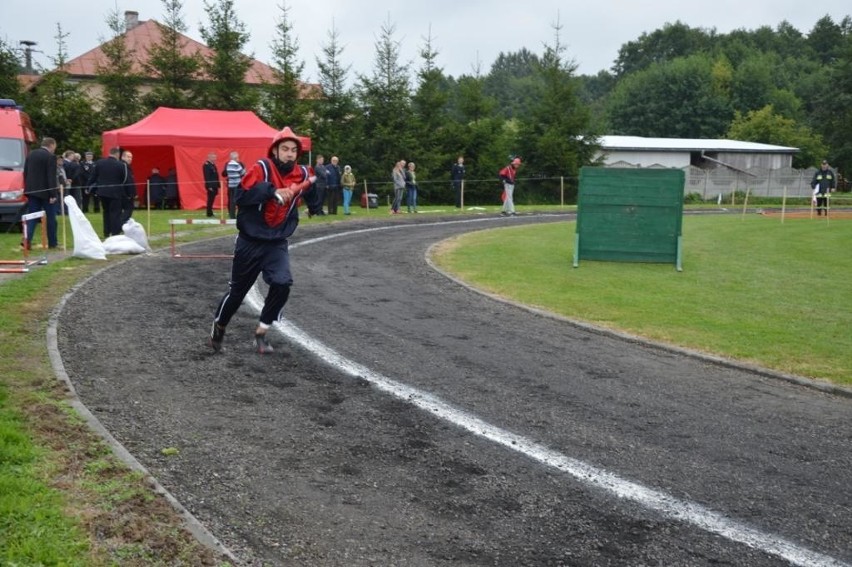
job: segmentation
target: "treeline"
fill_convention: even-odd
[[[98,71],[103,97],[93,101],[79,85],[69,83],[61,68],[68,59],[63,29],[57,24],[55,70],[45,72],[37,88],[24,94],[15,78],[20,68],[19,55],[0,40],[0,96],[24,102],[40,134],[56,137],[60,148],[99,148],[101,132],[134,122],[158,107],[252,110],[274,127],[287,125],[313,138],[315,152],[338,155],[363,178],[386,179],[394,162],[401,158],[417,162],[419,180],[446,180],[456,156],[465,155],[469,179],[491,179],[513,154],[524,157],[524,177],[575,177],[580,167],[592,162],[600,134],[687,138],[728,138],[801,148],[793,167],[810,167],[825,157],[843,173],[852,169],[852,21],[848,15],[838,23],[826,14],[805,34],[786,23],[724,34],[675,22],[623,45],[611,69],[592,76],[579,75],[561,40],[559,19],[552,24],[553,35],[540,54],[526,50],[501,54],[487,70],[457,77],[447,76],[440,66],[440,49],[428,34],[419,48],[419,59],[410,65],[401,59],[395,24],[389,19],[380,25],[371,73],[352,75],[340,30],[331,27],[317,59],[320,89],[305,90],[302,86],[304,64],[286,3],[278,6],[271,63],[277,82],[256,87],[242,82],[251,60],[242,53],[250,37],[231,0],[206,3],[208,23],[201,26],[200,35],[215,55],[209,59],[183,54],[181,35],[187,31],[180,0],[163,0],[162,42],[149,50],[145,72],[135,75],[131,62],[138,56],[123,42],[124,22],[117,11],[107,17],[112,36],[103,46],[109,62]]]

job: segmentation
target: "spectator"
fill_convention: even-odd
[[[89,212],[90,201],[94,206],[94,213],[100,213],[100,200],[95,192],[91,190],[90,183],[94,170],[93,151],[85,151],[85,158],[80,165],[80,184],[82,200],[82,210],[85,214]]]
[[[343,207],[344,215],[351,215],[350,205],[356,181],[354,174],[350,165],[345,165],[341,181],[343,197]]]
[[[166,180],[160,173],[158,167],[152,167],[151,174],[148,179],[148,208],[164,208],[166,188],[165,189]]]
[[[455,208],[462,208],[462,187],[465,174],[464,158],[463,156],[459,156],[456,163],[451,167],[451,177],[455,198]]]
[[[176,209],[180,209],[180,202],[179,189],[175,167],[171,167],[166,177],[165,191],[164,204],[164,208]]]
[[[72,150],[66,150],[63,155],[62,167],[65,173],[66,182],[65,186],[67,195],[71,195],[75,200],[79,206],[82,206],[82,198],[80,189],[81,179],[81,169],[78,154]],[[61,204],[63,212],[65,207],[64,202]]]
[[[815,172],[811,184],[813,191],[813,198],[816,204],[818,217],[822,215],[824,210],[825,215],[828,216],[829,212],[828,202],[830,193],[836,188],[836,177],[833,171],[829,167],[827,160],[822,160],[820,169]]]
[[[516,214],[513,202],[513,195],[517,170],[521,164],[521,159],[515,156],[506,167],[500,170],[499,175],[503,185],[503,204],[501,214],[503,216],[515,216]]]
[[[239,161],[239,155],[237,151],[231,151],[230,158],[221,172],[222,177],[226,178],[228,190],[228,201],[229,219],[236,219],[236,197],[240,182],[246,171],[243,163]]]
[[[34,150],[27,156],[24,166],[24,192],[27,198],[27,209],[28,213],[44,211],[47,228],[48,244],[50,248],[56,248],[58,244],[57,238],[56,205],[59,193],[57,186],[57,162],[54,152],[56,148],[56,141],[52,138],[44,137],[40,148]],[[27,250],[31,249],[31,243],[34,229],[38,219],[27,221],[27,232],[26,239],[22,244]]]
[[[56,170],[56,184],[59,191],[57,206],[57,214],[61,215],[65,215],[65,208],[64,197],[67,193],[67,189],[69,184],[64,167],[64,160],[63,156],[56,156],[57,167]]]
[[[325,212],[321,208],[323,203],[325,203],[327,190],[328,176],[323,154],[319,154],[316,158],[316,163],[314,169],[314,173],[316,177],[316,193],[315,200],[320,204],[320,208],[316,214],[320,216],[325,215]]]
[[[125,190],[121,200],[121,221],[120,229],[131,217],[134,209],[137,196],[137,189],[135,184],[135,180],[132,169],[133,154],[128,149],[122,152],[121,160],[127,165],[127,178],[125,184]]]
[[[219,173],[216,164],[217,156],[215,152],[210,152],[207,159],[203,165],[204,186],[206,191],[206,217],[214,217],[213,208],[215,199],[218,194],[221,184],[219,177]]]
[[[278,319],[289,297],[293,281],[291,273],[288,248],[288,239],[296,229],[299,221],[298,204],[300,197],[305,196],[305,200],[321,207],[321,202],[307,197],[306,193],[316,192],[315,178],[306,166],[298,166],[298,159],[302,152],[302,140],[288,126],[274,136],[267,157],[253,164],[246,174],[238,192],[237,235],[228,290],[221,299],[216,310],[208,344],[218,353],[221,349],[226,327],[261,273],[269,287],[255,332],[255,345],[257,353],[270,355],[274,350],[267,338],[268,328]]]
[[[326,167],[326,177],[328,201],[327,212],[331,215],[337,215],[337,210],[341,192],[341,170],[339,165],[339,158],[336,156],[332,156],[330,162]]]
[[[90,186],[92,190],[96,191],[101,201],[101,207],[103,214],[103,230],[105,238],[115,235],[120,235],[122,231],[121,217],[122,213],[122,201],[131,190],[127,187],[129,179],[129,171],[127,163],[121,160],[121,150],[118,146],[110,149],[108,157],[99,159],[95,164]]]
[[[394,194],[394,198],[391,207],[390,214],[399,214],[403,192],[406,187],[405,182],[406,176],[404,171],[406,164],[405,160],[400,160],[395,165],[392,174]]]
[[[417,213],[417,186],[415,168],[416,167],[414,162],[409,162],[405,174],[405,185],[407,197],[407,211],[410,213]]]

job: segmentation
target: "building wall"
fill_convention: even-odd
[[[742,170],[759,167],[772,170],[792,167],[792,154],[752,153],[729,153],[721,152],[711,156],[729,165]]]
[[[636,165],[642,167],[659,166],[677,168],[682,168],[690,165],[690,152],[684,152],[635,151],[613,150],[604,153],[604,164],[609,165],[618,162],[624,162]]]
[[[612,165],[621,162],[635,166],[642,167],[658,166],[680,168],[690,166],[690,152],[625,150],[611,150],[598,155],[604,155],[604,165]],[[786,154],[731,152],[705,152],[708,157],[731,166],[737,170],[745,170],[755,168],[763,168],[769,170],[774,170],[792,167],[792,154]],[[708,161],[701,166],[710,169],[721,167],[719,163]]]

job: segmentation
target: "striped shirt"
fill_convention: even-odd
[[[227,162],[223,171],[223,177],[227,178],[228,187],[232,189],[237,187],[239,184],[246,171],[242,164],[234,160],[231,160]]]

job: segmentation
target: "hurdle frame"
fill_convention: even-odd
[[[44,265],[48,264],[47,253],[48,246],[47,241],[47,229],[45,219],[45,211],[37,211],[32,213],[28,213],[21,216],[21,221],[23,240],[23,260],[0,260],[0,266],[16,266],[10,268],[0,267],[0,273],[28,273],[30,267],[36,265]],[[40,219],[42,238],[42,256],[39,260],[29,260],[29,249],[26,245],[28,238],[28,234],[27,221],[36,219]]]
[[[236,225],[236,219],[228,219],[224,218],[214,219],[193,219],[169,219],[170,231],[170,250],[172,258],[185,259],[211,258],[232,259],[234,255],[230,254],[182,254],[177,251],[175,237],[175,225]]]

